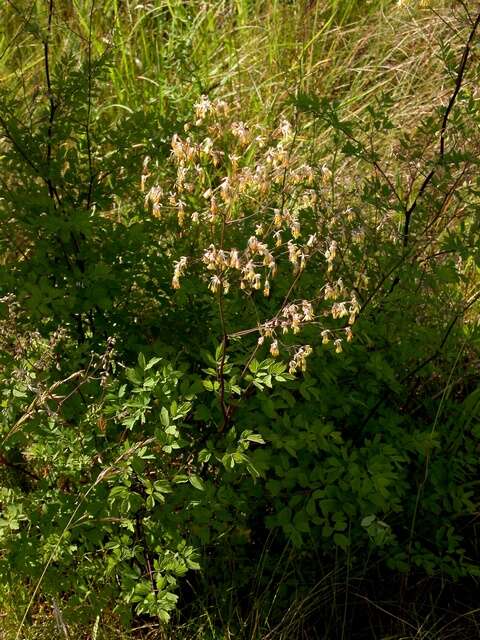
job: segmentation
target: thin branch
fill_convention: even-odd
[[[32,2],[28,13],[23,19],[22,25],[18,29],[14,36],[6,46],[0,55],[0,62],[6,54],[9,49],[15,44],[18,38],[22,32],[24,27],[27,25],[30,20],[34,10],[35,6],[35,2]],[[20,13],[18,9],[12,5],[11,6],[19,13]]]
[[[454,106],[463,82],[472,43],[480,22],[480,12],[474,23],[463,51],[462,57],[458,69],[454,90],[446,107],[441,123],[440,134],[439,151],[437,161],[425,178],[411,205],[406,209],[403,236],[403,246],[406,247],[409,241],[409,234],[412,215],[416,209],[417,205],[433,178],[439,166],[443,163],[445,158],[446,136],[448,122],[450,114]]]
[[[466,304],[452,319],[448,325],[440,343],[433,353],[422,361],[399,380],[399,384],[405,383],[408,379],[412,378],[440,355],[450,335],[459,319],[480,299],[480,290],[470,297],[470,298]],[[376,402],[362,423],[362,429],[365,428],[368,423],[385,401],[387,393],[384,393],[382,397]]]
[[[222,353],[220,363],[218,369],[218,375],[220,386],[220,404],[223,416],[223,421],[219,428],[220,433],[227,427],[230,420],[231,407],[227,405],[225,398],[225,367],[227,347],[229,341],[225,318],[223,300],[223,281],[218,293],[219,297],[219,312],[222,334]],[[225,226],[225,214],[222,219],[222,223],[220,244],[222,251],[224,246]]]
[[[219,295],[219,312],[222,331],[222,353],[220,363],[218,369],[218,374],[220,385],[220,403],[223,416],[223,421],[218,431],[222,432],[228,425],[230,418],[230,409],[225,400],[225,375],[224,371],[226,359],[226,355],[228,344],[228,333],[227,335],[223,304],[223,292],[220,288]]]
[[[47,89],[47,93],[50,107],[49,112],[49,120],[47,134],[46,179],[49,192],[51,199],[55,200],[55,191],[50,176],[50,172],[52,153],[52,141],[54,120],[57,107],[53,93],[51,80],[50,69],[49,47],[50,43],[52,22],[54,7],[54,0],[49,0],[47,30],[47,34],[44,41],[44,60]]]
[[[453,93],[446,108],[442,122],[440,140],[440,156],[443,161],[445,152],[445,137],[449,116],[454,105],[457,97],[462,85],[467,64],[470,52],[471,45],[475,36],[478,27],[480,23],[480,13],[479,13],[472,28],[464,50],[457,74],[454,92]]]
[[[90,126],[92,103],[92,25],[95,0],[92,0],[89,18],[88,58],[88,92],[87,113],[86,132],[87,148],[89,172],[89,181],[87,197],[87,210],[89,210],[91,205],[95,175],[93,169],[92,148],[90,132]]]
[[[1,114],[0,116],[0,124],[3,129],[5,137],[7,138],[13,147],[29,167],[33,170],[35,174],[41,178],[46,182],[45,177],[40,170],[31,159],[26,151],[22,147],[19,143],[15,138],[11,132],[9,126],[7,122]]]
[[[24,474],[29,477],[35,480],[39,481],[40,477],[26,468],[25,463],[15,463],[8,460],[2,455],[0,453],[0,465],[2,465]]]

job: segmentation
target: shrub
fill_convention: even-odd
[[[472,24],[459,62],[446,55],[446,71],[455,77],[447,102],[408,133],[396,131],[395,105],[388,93],[371,102],[362,117],[348,118],[340,104],[311,94],[293,94],[271,128],[243,118],[241,105],[200,94],[187,117],[183,108],[171,113],[158,131],[136,112],[114,122],[99,105],[111,61],[109,47],[98,56],[88,41],[80,64],[68,50],[51,58],[56,35],[50,12],[42,41],[47,87],[41,99],[23,100],[6,91],[1,94],[5,186],[0,244],[7,249],[1,265],[2,416],[0,570],[6,595],[21,581],[35,597],[60,597],[67,619],[88,619],[112,608],[126,622],[135,614],[168,622],[184,586],[201,567],[209,583],[228,584],[223,574],[226,557],[239,590],[247,591],[253,568],[268,555],[260,581],[268,585],[288,545],[301,566],[342,561],[349,571],[378,558],[387,575],[428,574],[456,578],[478,576],[477,553],[470,523],[477,511],[478,390],[475,382],[478,329],[474,312],[478,299],[479,223],[477,184],[479,111],[474,89],[466,80],[478,73],[470,54],[480,18]]]

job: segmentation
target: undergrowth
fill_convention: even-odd
[[[2,411],[0,427],[0,638],[190,638],[279,640],[285,638],[468,638],[479,634],[475,592],[480,571],[478,541],[479,342],[478,49],[480,16],[473,2],[248,1],[226,2],[18,1],[0,7],[0,155],[0,380]]]

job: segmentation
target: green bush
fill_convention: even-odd
[[[462,58],[445,53],[445,74],[453,76],[448,100],[410,133],[397,131],[394,102],[388,93],[370,102],[361,117],[349,117],[340,103],[311,94],[292,93],[271,127],[243,118],[241,104],[200,94],[151,123],[139,108],[115,119],[102,106],[113,56],[108,47],[99,55],[88,41],[79,62],[69,50],[56,51],[61,35],[49,19],[47,29],[30,26],[42,47],[47,84],[40,96],[3,90],[0,94],[4,190],[0,204],[1,374],[0,574],[5,602],[21,583],[28,593],[22,625],[36,597],[60,598],[66,619],[92,622],[104,611],[114,611],[127,625],[134,615],[168,622],[188,584],[202,585],[198,570],[204,573],[205,600],[215,584],[231,584],[222,571],[227,559],[239,591],[248,590],[255,567],[265,562],[263,580],[268,586],[287,546],[302,565],[343,563],[349,571],[378,560],[387,575],[433,575],[457,579],[479,575],[473,520],[478,510],[479,393],[477,384],[479,231],[478,168],[479,107],[472,84],[479,72],[469,53],[479,20],[471,26]],[[288,607],[287,594],[275,606]]]

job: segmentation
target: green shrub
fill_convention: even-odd
[[[239,592],[248,592],[252,572],[263,562],[261,584],[269,585],[287,546],[300,565],[343,563],[349,572],[378,559],[386,575],[428,574],[457,579],[478,576],[478,552],[471,524],[477,512],[479,408],[476,375],[479,246],[478,149],[479,109],[472,83],[479,73],[469,54],[479,21],[470,28],[462,58],[445,51],[445,77],[454,76],[447,103],[423,119],[412,133],[397,132],[394,101],[388,93],[371,101],[361,117],[351,118],[341,104],[312,94],[292,94],[272,127],[243,117],[241,104],[200,94],[150,122],[140,107],[114,119],[101,105],[114,57],[108,46],[100,55],[88,40],[79,62],[61,42],[50,12],[46,29],[29,25],[45,62],[46,87],[38,97],[32,84],[21,98],[9,89],[0,93],[4,190],[0,204],[1,370],[1,401],[0,572],[5,600],[22,584],[30,595],[18,634],[36,597],[60,598],[66,619],[91,622],[112,609],[126,624],[136,615],[167,623],[188,584],[202,585],[206,601],[217,584],[227,586],[226,559]],[[276,607],[289,607],[288,594],[280,594]]]

